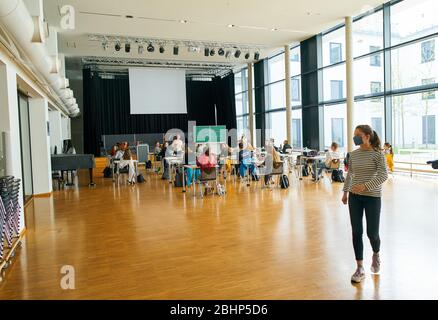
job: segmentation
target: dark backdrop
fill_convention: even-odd
[[[89,69],[83,69],[84,99],[83,117],[84,121],[84,152],[93,154],[97,156],[100,154],[100,139],[103,134],[165,133],[168,129],[177,128],[187,133],[188,127],[188,121],[195,121],[199,125],[215,125],[214,105],[216,104],[217,110],[218,125],[226,125],[228,129],[236,128],[236,119],[234,89],[234,73],[222,78],[217,77],[211,81],[186,81],[187,101],[187,114],[136,115],[130,115],[130,108],[129,80],[127,76],[120,77],[113,79],[103,79]]]

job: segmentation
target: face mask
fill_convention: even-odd
[[[362,144],[363,144],[363,140],[361,136],[355,136],[354,135],[353,140],[356,146],[358,146]]]

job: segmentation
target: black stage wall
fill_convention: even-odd
[[[84,152],[93,154],[97,156],[100,154],[100,143],[101,135],[106,134],[163,133],[172,128],[178,128],[187,133],[188,127],[188,121],[195,121],[199,125],[214,125],[214,104],[217,108],[218,125],[226,125],[228,129],[236,128],[236,120],[234,86],[234,73],[222,78],[217,77],[211,81],[186,81],[187,101],[187,114],[137,115],[130,115],[130,108],[129,80],[127,76],[117,77],[113,79],[103,79],[89,69],[83,69],[84,99],[83,117],[84,123]]]

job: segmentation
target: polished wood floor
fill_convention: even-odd
[[[194,199],[190,192],[185,194],[153,176],[145,184],[130,186],[124,183],[116,184],[102,178],[96,179],[97,185],[93,190],[86,187],[87,178],[81,179],[81,188],[57,191],[49,198],[35,198],[27,213],[27,232],[23,244],[0,287],[0,299],[438,299],[438,253],[438,184],[437,180],[420,180],[397,176],[385,184],[381,227],[382,249],[382,268],[380,276],[372,276],[368,273],[371,255],[370,244],[364,236],[367,277],[361,285],[351,285],[350,278],[355,266],[347,208],[340,203],[341,184],[331,184],[326,178],[318,184],[292,179],[290,190],[260,190],[258,186],[247,187],[238,183],[228,185],[228,193],[226,197],[212,196]],[[61,275],[60,270],[63,265],[74,265],[76,279],[75,290],[62,290],[60,286]]]

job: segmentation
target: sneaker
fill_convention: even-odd
[[[365,273],[363,268],[357,268],[355,273],[352,275],[351,280],[351,281],[355,283],[359,283],[363,280],[365,279]]]
[[[373,273],[379,273],[380,269],[380,259],[379,254],[373,254],[372,260],[371,271]]]

